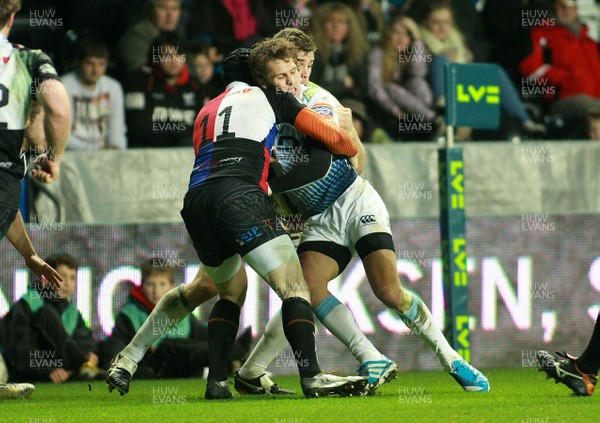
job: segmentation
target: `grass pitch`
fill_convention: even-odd
[[[492,389],[490,393],[468,393],[462,390],[450,376],[442,372],[413,372],[399,373],[398,379],[384,385],[375,396],[363,398],[344,398],[334,397],[307,399],[301,396],[283,397],[260,397],[242,396],[230,401],[205,401],[203,397],[206,381],[197,379],[145,381],[134,380],[129,394],[122,397],[115,391],[110,395],[103,381],[88,383],[76,382],[59,385],[38,383],[32,397],[26,400],[9,400],[0,402],[0,422],[56,423],[69,422],[144,422],[179,423],[188,422],[201,423],[218,422],[228,423],[241,422],[298,423],[355,422],[359,423],[384,422],[506,422],[529,423],[597,421],[600,405],[598,397],[571,397],[569,388],[545,380],[545,376],[534,369],[486,370]],[[276,381],[282,386],[301,391],[297,377],[276,377]]]

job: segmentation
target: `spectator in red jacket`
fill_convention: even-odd
[[[590,109],[600,107],[600,60],[597,43],[588,36],[588,29],[579,19],[576,2],[572,0],[554,0],[553,9],[555,20],[546,25],[534,29],[531,33],[531,37],[533,44],[533,51],[520,62],[521,73],[526,77],[545,85],[555,87],[558,98],[554,100],[550,107],[550,113],[562,115],[566,119],[575,121],[575,127],[585,128],[585,123]]]

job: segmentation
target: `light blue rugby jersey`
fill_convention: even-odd
[[[321,213],[337,200],[356,179],[358,175],[348,160],[342,156],[331,155],[331,161],[328,171],[323,177],[298,188],[285,193],[285,198],[302,213],[305,218]],[[309,151],[303,140],[304,136],[296,131],[291,125],[284,124],[279,126],[278,136],[275,141],[276,149],[276,155],[278,166],[274,174],[278,175],[287,173],[297,165],[300,165],[308,161]]]

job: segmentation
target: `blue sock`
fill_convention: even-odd
[[[329,295],[323,300],[319,304],[314,310],[314,313],[319,320],[323,322],[327,315],[337,306],[342,303],[333,295]]]

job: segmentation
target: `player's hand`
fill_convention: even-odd
[[[43,287],[47,283],[51,284],[54,288],[58,288],[63,281],[62,276],[42,259],[39,256],[35,255],[30,257],[25,261],[27,266],[40,280]]]
[[[99,360],[98,356],[94,353],[92,352],[90,352],[84,356],[89,361],[95,366],[98,366]]]
[[[49,376],[52,382],[55,383],[60,383],[65,381],[69,379],[70,375],[71,374],[64,369],[62,368],[57,368],[52,371]]]
[[[354,128],[353,124],[352,109],[339,105],[336,110],[338,116],[339,122],[340,127],[346,132],[350,131]]]
[[[32,173],[33,177],[40,181],[44,183],[50,183],[59,179],[60,171],[60,162],[47,160],[47,157],[44,155],[40,155],[36,161],[37,168],[32,169]]]

